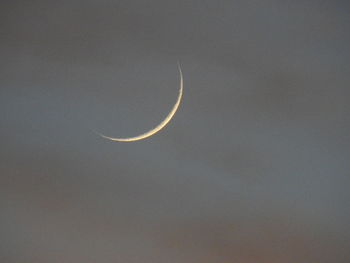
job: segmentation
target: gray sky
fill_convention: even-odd
[[[0,158],[0,262],[85,262],[180,262],[184,263],[211,262],[316,262],[349,262],[348,245],[350,241],[349,223],[349,105],[349,5],[344,1],[169,1],[72,0],[68,1],[12,1],[0,3],[0,86]],[[176,99],[179,82],[177,60],[181,63],[184,76],[184,98],[179,110],[168,126],[153,137],[134,143],[114,143],[96,136],[91,129],[116,137],[133,136],[152,128],[168,113]]]

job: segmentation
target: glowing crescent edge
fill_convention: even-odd
[[[154,128],[140,135],[133,137],[123,138],[119,138],[109,137],[97,132],[97,134],[106,139],[113,140],[111,141],[127,142],[136,141],[144,139],[153,135],[162,129],[168,124],[175,114],[178,109],[179,106],[182,98],[183,92],[183,77],[181,68],[179,64],[178,63],[178,67],[180,75],[180,83],[179,94],[177,100],[175,104],[170,112],[162,122]]]

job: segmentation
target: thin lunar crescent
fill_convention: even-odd
[[[179,72],[180,76],[180,83],[179,94],[177,100],[175,104],[170,112],[162,122],[152,129],[144,133],[134,137],[123,138],[119,138],[109,137],[104,135],[100,133],[98,133],[101,137],[114,141],[124,142],[128,142],[141,140],[151,136],[155,134],[165,127],[170,121],[173,117],[178,109],[179,106],[182,98],[183,92],[183,78],[182,71],[180,67],[180,65],[178,65]]]

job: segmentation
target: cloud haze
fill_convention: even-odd
[[[1,128],[0,167],[0,262],[190,262],[350,262],[347,244],[350,240],[349,221],[349,124],[349,7],[345,1],[203,1],[95,1],[3,1],[0,5],[1,58],[0,119]],[[120,137],[136,135],[154,126],[168,113],[176,98],[178,90],[177,60],[181,62],[184,77],[184,99],[175,117],[164,130],[149,139],[134,143],[113,143],[96,136],[90,129],[97,129],[106,135]]]

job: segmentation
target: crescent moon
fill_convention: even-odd
[[[171,120],[174,116],[179,107],[180,104],[182,99],[183,91],[183,77],[181,68],[179,64],[178,63],[178,67],[180,76],[180,83],[179,94],[178,96],[175,104],[169,113],[162,122],[152,129],[148,131],[137,136],[124,138],[117,138],[106,136],[100,133],[96,133],[106,139],[114,141],[123,142],[129,142],[141,140],[151,136],[155,134],[165,127]]]

